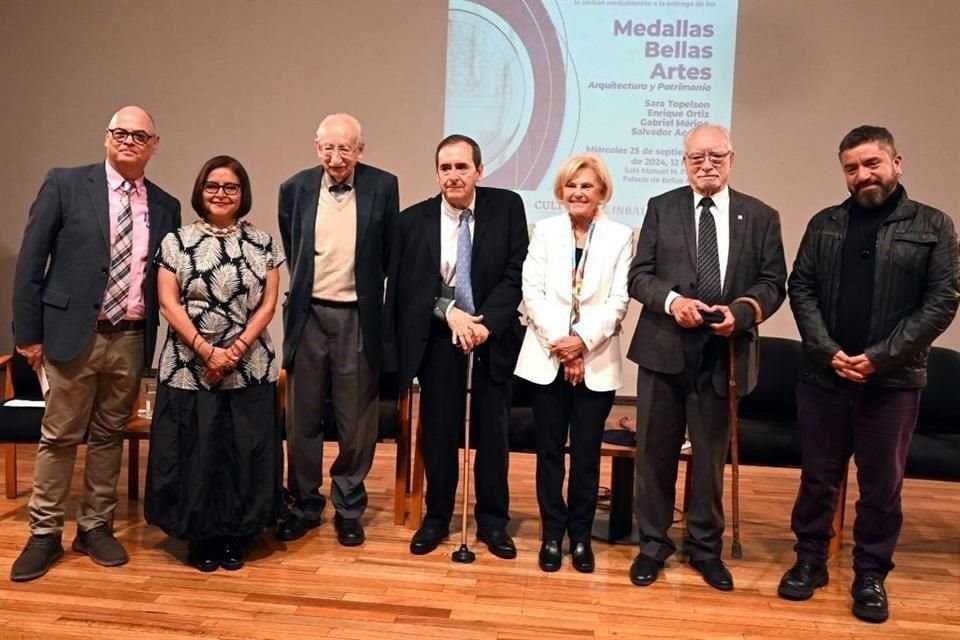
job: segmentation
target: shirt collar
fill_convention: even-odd
[[[460,213],[464,210],[456,208],[448,202],[445,196],[441,196],[441,209],[443,213],[455,221],[459,222]],[[473,197],[468,208],[475,213],[476,193],[475,191]]]
[[[122,185],[127,180],[107,161],[105,161],[106,173],[106,177],[108,188],[112,191],[120,190]],[[144,192],[144,175],[136,180],[132,181],[134,188],[134,192],[138,195]]]
[[[728,185],[725,185],[720,191],[709,197],[713,200],[714,205],[719,212],[729,211],[730,194]],[[694,197],[694,209],[699,210],[701,200],[707,196],[702,195],[695,191],[693,191]]]

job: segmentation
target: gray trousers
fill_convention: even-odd
[[[315,302],[301,335],[288,385],[287,437],[289,489],[295,501],[294,514],[308,520],[319,521],[326,501],[319,489],[323,481],[324,414],[328,393],[331,400],[339,444],[339,454],[329,470],[332,481],[331,497],[338,515],[350,519],[362,517],[368,501],[364,481],[372,465],[378,433],[378,371],[370,362],[363,349],[358,309],[351,307]]]
[[[722,499],[724,470],[729,447],[729,430],[726,399],[717,395],[709,381],[709,372],[703,372],[699,391],[693,389],[686,376],[661,374],[640,367],[638,371],[637,394],[637,442],[635,495],[637,524],[640,536],[640,552],[662,562],[676,551],[676,547],[668,534],[673,518],[680,451],[685,431],[689,432],[692,448],[692,459],[687,469],[692,478],[686,513],[687,532],[684,541],[684,551],[694,561],[721,557],[724,516]]]

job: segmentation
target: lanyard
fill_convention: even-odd
[[[580,297],[583,286],[584,272],[593,233],[595,229],[596,219],[590,225],[579,263],[576,258],[576,236],[572,221],[571,222],[571,233],[573,238],[571,259],[572,269],[572,301],[570,317],[570,330],[580,319]]]

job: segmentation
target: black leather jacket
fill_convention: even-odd
[[[905,192],[899,204],[882,224],[877,235],[876,271],[866,353],[877,371],[868,378],[868,384],[896,388],[918,388],[926,385],[927,354],[934,339],[946,330],[956,314],[960,297],[958,277],[958,241],[952,220],[941,211],[909,199]],[[832,337],[836,330],[842,247],[847,228],[852,198],[839,205],[825,209],[814,216],[807,226],[788,283],[790,305],[801,335],[804,355],[801,370],[801,380],[832,388],[839,378],[829,364],[841,347]]]

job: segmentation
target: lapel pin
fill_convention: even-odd
[[[743,216],[740,214],[738,214],[737,217],[738,220],[743,220]]]

